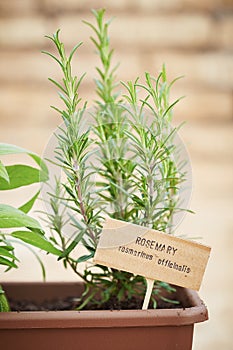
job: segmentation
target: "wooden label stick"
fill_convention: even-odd
[[[154,280],[158,280],[195,290],[199,290],[209,257],[211,248],[207,246],[191,241],[183,239],[155,230],[119,220],[111,219],[106,219],[94,257],[94,263],[106,266],[120,270],[130,272],[136,275],[140,275],[145,277],[147,281],[147,290],[143,307],[147,309],[152,289]]]
[[[154,280],[148,279],[146,279],[147,284],[147,288],[143,304],[142,309],[143,310],[149,309],[148,308],[148,304],[149,306],[150,299],[153,289],[154,284]]]

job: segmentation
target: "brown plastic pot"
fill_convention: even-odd
[[[146,349],[155,350],[191,350],[194,324],[208,319],[208,313],[205,306],[198,296],[196,292],[181,288],[177,288],[178,297],[186,307],[182,309],[136,310],[106,311],[60,311],[38,312],[18,312],[0,313],[0,339],[1,349],[8,350],[16,349],[21,350],[132,350]],[[58,297],[80,295],[83,289],[82,283],[1,283],[9,298],[26,299],[40,302]]]

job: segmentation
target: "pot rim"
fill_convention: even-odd
[[[202,322],[208,319],[208,312],[206,307],[203,302],[199,297],[196,291],[190,290],[176,286],[178,293],[181,293],[181,298],[187,300],[190,307],[171,309],[127,310],[110,310],[54,311],[13,312],[6,312],[0,313],[0,329],[45,328],[86,328],[141,327],[166,326],[173,326],[190,325],[196,323]],[[81,283],[77,282],[27,282],[20,283],[14,282],[2,283],[3,288],[7,289],[8,284],[12,288],[32,286],[35,288],[39,288],[43,286],[43,290],[47,287],[52,287],[56,288],[61,284],[63,288],[71,286],[77,286],[80,288]]]

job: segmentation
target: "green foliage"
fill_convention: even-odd
[[[8,205],[2,204],[0,204],[0,228],[9,228],[22,227],[35,228],[41,230],[43,230],[42,229],[38,221],[25,214],[25,213],[20,210]]]
[[[16,231],[12,233],[12,236],[32,245],[49,253],[56,255],[61,255],[61,251],[60,251],[53,246],[50,242],[46,240],[44,236],[39,234],[35,232],[25,231]]]
[[[134,154],[137,164],[136,171],[132,173],[131,181],[134,183],[134,193],[132,198],[136,208],[133,221],[138,224],[171,233],[172,225],[172,220],[174,213],[180,210],[178,206],[178,194],[180,185],[185,179],[185,174],[182,170],[181,165],[177,165],[174,156],[177,151],[173,139],[177,129],[170,126],[171,116],[171,108],[181,99],[178,99],[169,106],[169,94],[171,83],[169,86],[166,80],[166,71],[164,66],[157,79],[153,78],[149,73],[145,73],[145,84],[139,84],[138,79],[134,82],[122,83],[127,90],[128,94],[124,96],[130,106],[125,108],[130,113],[132,120],[130,121],[131,129],[125,133],[130,140],[132,153]],[[141,87],[147,94],[144,100],[139,100],[137,87]],[[150,120],[146,117],[148,113],[148,108],[154,114]]]
[[[86,285],[85,291],[81,300],[78,310],[85,308],[87,304],[89,308],[102,309],[108,304],[110,299],[114,304],[115,308],[121,309],[122,302],[129,301],[136,296],[138,301],[142,306],[146,290],[146,280],[141,276],[135,276],[130,273],[108,268],[104,266],[98,266],[98,272],[93,272],[91,267],[85,269],[84,274],[86,282],[85,287]],[[161,294],[166,290],[167,295],[168,295],[176,290],[168,284],[160,281],[156,281],[151,297],[151,303],[156,309],[158,298],[170,303],[177,304],[177,301],[165,297]]]
[[[15,255],[14,245],[26,242],[31,244],[40,248],[43,246],[43,249],[47,247],[47,251],[49,251],[48,246],[49,245],[51,252],[55,255],[55,249],[43,236],[44,233],[40,224],[37,220],[28,215],[28,213],[33,206],[39,194],[39,191],[29,200],[21,205],[19,209],[7,204],[0,203],[0,265],[6,266],[6,271],[12,268],[17,268],[18,261],[19,261]],[[42,159],[37,155],[25,149],[10,144],[0,143],[0,155],[2,156],[14,154],[20,154],[24,153],[30,156],[36,163],[37,167],[34,167],[21,164],[6,166],[0,160],[0,190],[11,190],[43,181],[48,180],[48,170]],[[16,233],[12,233],[12,229],[16,228],[25,229],[26,238],[22,235]],[[41,266],[43,275],[44,277],[44,267],[39,257],[36,256]],[[39,245],[38,241],[44,241],[48,244]],[[1,294],[2,301],[5,301],[5,295]],[[12,239],[17,237],[17,240]],[[58,255],[57,250],[56,253]]]
[[[6,166],[5,169],[8,175],[8,181],[2,178],[0,178],[0,186],[1,190],[9,190],[32,184],[37,183],[44,180],[41,176],[41,170],[27,165],[23,165],[19,164],[20,165],[14,165]]]
[[[34,196],[19,208],[19,210],[20,210],[25,213],[28,213],[32,208],[39,195],[40,191],[38,191]]]
[[[42,159],[39,156],[32,152],[25,149],[11,144],[1,143],[0,144],[0,156],[4,155],[19,154],[26,154],[30,156],[37,164],[40,168],[41,174],[43,181],[46,181],[48,178],[48,170],[46,165]],[[1,187],[0,189],[1,191]]]
[[[96,26],[88,22],[84,21],[93,31],[96,37],[91,36],[91,39],[94,44],[96,48],[101,61],[101,67],[96,67],[96,69],[99,77],[95,79],[97,96],[98,95],[101,100],[96,101],[98,104],[106,106],[106,105],[110,105],[116,101],[117,95],[114,91],[116,85],[116,79],[115,72],[118,66],[112,67],[112,61],[113,49],[110,48],[110,41],[108,35],[109,26],[112,21],[105,22],[104,19],[105,10],[102,9],[97,11],[95,10],[92,11],[94,16],[96,20]]]
[[[0,312],[9,312],[10,310],[10,309],[7,298],[6,299],[5,293],[0,284]]]
[[[2,180],[4,180],[9,184],[10,181],[8,173],[6,168],[0,160],[0,180],[4,179]]]
[[[79,268],[79,264],[90,260],[94,255],[105,215],[170,233],[172,233],[174,214],[181,210],[179,194],[180,187],[186,175],[182,168],[183,164],[175,160],[179,152],[174,141],[177,129],[170,126],[173,107],[179,102],[180,98],[170,104],[169,97],[171,88],[177,79],[168,83],[165,65],[157,78],[145,72],[145,80],[142,84],[138,78],[133,82],[122,82],[123,94],[116,90],[119,85],[115,74],[117,66],[112,68],[112,59],[113,51],[110,46],[108,32],[110,21],[104,21],[104,10],[93,11],[96,22],[95,24],[84,22],[93,29],[94,35],[91,39],[94,44],[100,59],[100,67],[96,68],[98,76],[95,80],[97,97],[93,116],[94,124],[83,130],[86,120],[86,103],[82,103],[79,93],[79,87],[84,76],[79,77],[72,75],[72,57],[81,44],[76,45],[68,56],[57,32],[52,36],[48,37],[54,45],[57,53],[44,52],[58,64],[62,72],[61,82],[48,78],[59,90],[59,95],[64,104],[64,110],[53,106],[64,122],[57,135],[58,145],[55,151],[57,163],[63,170],[67,180],[61,182],[57,178],[55,189],[50,195],[50,210],[46,217],[51,233],[49,238],[55,249],[61,252],[58,259],[62,261],[65,267],[70,266],[86,283],[86,289],[80,305],[80,310],[90,302],[98,307],[99,303],[114,298],[119,302],[137,296],[142,299],[145,293],[146,284],[144,278],[98,265],[99,272],[93,269],[93,264],[87,265],[83,273]],[[158,297],[169,300],[162,296],[162,291],[172,292],[173,288],[164,282],[156,281],[152,296],[152,302],[155,308]],[[69,239],[63,232],[66,224],[65,215],[67,211],[75,232]],[[76,253],[75,249],[80,242],[85,246],[86,252]],[[92,163],[91,158],[95,149],[98,165]],[[93,174],[98,174],[98,182],[93,181]]]

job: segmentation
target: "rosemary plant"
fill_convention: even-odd
[[[92,11],[97,24],[85,23],[92,28],[94,35],[91,39],[96,47],[100,60],[100,67],[96,68],[98,75],[95,81],[97,97],[93,117],[93,124],[83,129],[87,116],[86,102],[82,102],[79,93],[79,88],[84,75],[79,78],[72,74],[72,58],[81,43],[75,46],[69,55],[66,54],[64,46],[59,37],[59,31],[49,38],[55,46],[57,53],[43,52],[55,60],[61,68],[63,76],[61,82],[49,79],[59,90],[60,97],[64,103],[64,110],[53,107],[60,115],[64,123],[57,134],[58,145],[55,151],[57,163],[65,173],[66,181],[57,180],[54,192],[50,194],[51,212],[47,215],[51,234],[50,240],[61,253],[59,259],[63,261],[65,267],[69,265],[86,283],[86,289],[78,308],[84,308],[88,303],[97,308],[111,300],[116,308],[121,307],[123,301],[136,297],[142,301],[146,287],[145,278],[102,266],[93,266],[90,260],[94,255],[105,216],[107,216],[172,233],[174,214],[183,209],[179,207],[179,193],[181,184],[185,179],[186,174],[182,169],[182,163],[177,163],[175,156],[178,150],[174,140],[177,129],[171,128],[172,108],[179,102],[180,98],[170,104],[169,99],[170,90],[175,81],[168,83],[164,65],[161,72],[156,79],[148,73],[145,74],[145,82],[141,84],[138,77],[135,82],[119,83],[116,76],[117,66],[112,66],[113,51],[110,46],[108,32],[110,21],[106,22],[104,18],[104,10]],[[157,281],[151,298],[154,308],[159,297],[168,300],[160,294],[164,289],[168,292],[175,290],[169,284]],[[71,238],[64,235],[64,209],[69,211],[69,219],[75,230]],[[78,254],[74,249],[79,244],[83,244],[88,252]],[[92,163],[93,148],[97,150],[98,165]],[[89,261],[83,272],[79,267],[79,263]],[[93,181],[93,176],[98,172],[98,181]],[[120,94],[120,86],[125,92]]]

